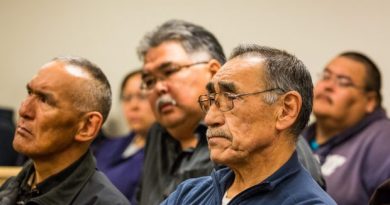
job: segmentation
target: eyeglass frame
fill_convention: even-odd
[[[154,82],[152,87],[150,87],[149,89],[144,80],[145,76],[145,73],[142,73],[141,78],[142,82],[141,83],[141,87],[139,87],[143,90],[150,90],[154,89],[158,81],[165,80],[171,76],[172,75],[179,72],[185,68],[189,68],[196,65],[205,64],[209,63],[209,61],[200,61],[194,63],[182,65],[176,65],[178,66],[174,69],[171,69],[169,74],[163,74],[163,77],[158,77],[154,76]],[[176,64],[171,64],[173,65],[167,65],[167,67],[175,65]],[[163,67],[165,66],[161,66],[159,67]],[[152,76],[154,75],[149,75]]]
[[[366,90],[367,89],[363,86],[359,86],[355,84],[349,76],[336,74],[330,70],[329,69],[325,69],[325,70],[318,74],[318,80],[321,81],[332,81],[336,85],[341,88],[349,88],[349,87],[358,89],[362,90]],[[349,82],[344,82],[341,80],[346,80]],[[328,77],[325,76],[327,75]],[[332,77],[334,76],[335,78]]]
[[[215,104],[220,111],[222,112],[226,112],[231,111],[234,107],[234,100],[235,100],[241,97],[259,94],[270,92],[277,90],[281,90],[284,94],[285,92],[283,89],[279,88],[272,88],[270,89],[265,89],[267,90],[253,92],[247,93],[234,94],[229,92],[213,93],[201,95],[198,98],[198,102],[201,109],[204,113],[207,113],[210,109],[212,105]],[[228,98],[231,103],[231,108],[230,108],[226,110],[222,110],[217,100],[216,101],[217,98],[215,96],[219,94],[228,94],[227,98]],[[207,110],[206,111],[205,106],[201,105],[206,102],[209,101],[209,109]],[[214,104],[210,99],[210,95],[214,95]],[[207,99],[202,100],[201,97],[207,97]]]
[[[144,91],[140,91],[142,92],[132,94],[122,95],[120,97],[121,102],[123,103],[127,103],[131,102],[134,99],[141,100],[139,101],[146,100],[147,98],[147,93],[144,92]]]

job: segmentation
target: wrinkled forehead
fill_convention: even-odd
[[[172,40],[173,41],[166,41],[156,46],[151,48],[146,52],[144,60],[144,64],[143,69],[144,73],[157,71],[161,69],[164,65],[169,64],[178,64],[189,63],[193,62],[206,61],[210,59],[210,54],[205,51],[195,51],[187,52],[184,48],[180,42]]]
[[[48,72],[46,71],[52,72],[56,72],[59,74],[68,75],[72,77],[80,78],[84,78],[86,79],[90,78],[90,74],[86,71],[78,66],[70,64],[67,64],[63,62],[59,61],[51,61],[53,62],[49,62],[41,67],[39,71],[40,72]]]
[[[263,84],[262,80],[263,72],[264,59],[257,57],[248,56],[244,57],[237,57],[230,60],[225,63],[220,70],[216,73],[212,79],[207,85],[207,91],[215,91],[216,89],[227,92],[237,92],[252,86],[256,86],[257,87]]]
[[[186,61],[189,59],[189,56],[180,43],[175,41],[167,41],[149,49],[146,53],[144,59],[144,65],[143,67],[144,71],[148,72],[156,70],[158,70],[161,65],[168,63]]]
[[[48,63],[47,63],[40,68],[37,75],[54,75],[59,77],[62,76],[65,78],[68,77],[78,79],[90,79],[91,75],[84,69],[76,65],[68,64],[65,63],[60,61],[53,61]]]
[[[33,87],[46,88],[61,88],[69,90],[74,86],[80,86],[85,80],[90,78],[89,74],[82,69],[76,66],[68,65],[61,62],[54,61],[46,64],[41,67],[38,72],[31,80],[29,83],[31,85],[36,85]]]

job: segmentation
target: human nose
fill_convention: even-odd
[[[156,81],[154,89],[160,94],[164,94],[168,92],[168,86],[167,82],[165,78],[157,78]]]
[[[330,75],[326,75],[322,74],[322,75],[317,83],[317,87],[322,87],[326,89],[327,90],[332,90],[336,87],[334,86],[338,86],[337,78],[334,76]]]
[[[127,106],[128,110],[133,110],[131,111],[137,110],[139,109],[139,105],[140,101],[136,98],[135,98],[131,99],[131,100],[127,102]]]
[[[35,114],[35,104],[33,96],[28,96],[27,98],[23,100],[20,106],[19,111],[19,116],[25,119],[33,119]]]
[[[218,127],[224,124],[225,122],[224,116],[223,114],[215,104],[214,102],[210,107],[206,114],[205,119],[206,120],[204,120],[207,126],[212,127]]]

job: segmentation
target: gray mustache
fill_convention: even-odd
[[[165,104],[171,104],[175,106],[177,104],[176,102],[171,96],[167,95],[162,95],[164,96],[159,97],[156,102],[155,105],[156,110],[160,110],[160,107]]]
[[[214,136],[227,138],[228,139],[232,139],[232,137],[231,133],[225,131],[221,129],[218,129],[208,128],[206,134],[207,138],[214,137]]]

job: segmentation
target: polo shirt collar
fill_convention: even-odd
[[[277,187],[281,183],[285,180],[299,171],[301,167],[296,151],[294,151],[291,157],[286,163],[270,176],[260,183],[248,189],[253,190],[253,188],[256,192],[267,191],[271,191]],[[234,180],[234,172],[229,168],[224,168],[220,170],[213,174],[213,178],[217,184],[218,182],[221,193],[226,192],[227,188],[230,187]]]

